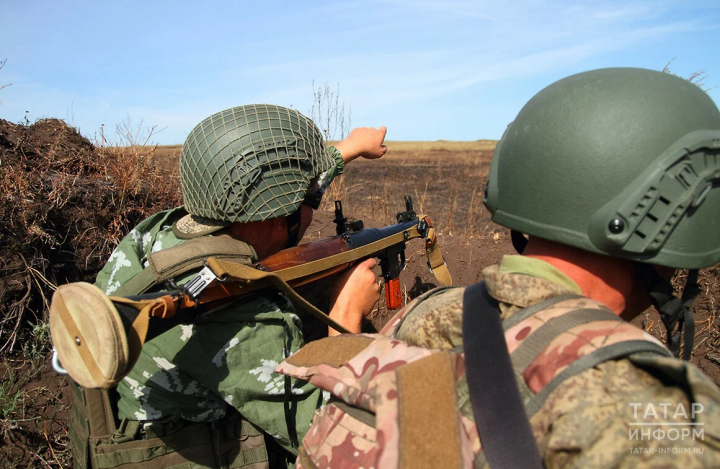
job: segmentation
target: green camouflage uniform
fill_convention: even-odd
[[[314,342],[281,364],[277,370],[320,386],[351,407],[334,404],[321,409],[304,440],[297,467],[407,467],[409,455],[402,433],[414,428],[403,427],[403,409],[411,408],[422,395],[407,399],[400,387],[413,366],[412,373],[422,372],[422,363],[444,353],[449,369],[447,377],[455,391],[446,396],[457,410],[460,431],[445,442],[460,442],[458,457],[434,461],[449,467],[486,467],[470,403],[462,356],[456,347],[462,344],[462,312],[464,288],[435,289],[410,303],[377,336],[355,336],[356,343],[347,342],[339,347],[344,357],[330,364]],[[720,391],[711,380],[690,363],[666,357],[633,355],[629,358],[604,362],[563,382],[552,392],[529,421],[547,468],[720,467]],[[597,321],[572,328],[554,339],[523,372],[519,383],[524,399],[536,394],[569,364],[603,346],[628,340],[646,340],[661,344],[649,334],[623,321]],[[581,293],[579,287],[568,277],[544,261],[518,256],[505,256],[501,264],[483,270],[488,291],[499,301],[503,320],[507,320],[521,309],[560,295]],[[602,304],[582,297],[558,302],[509,328],[504,335],[511,353],[547,321],[577,309],[606,309]],[[430,456],[441,453],[444,447],[435,422],[435,431],[416,444],[434,446]],[[337,345],[340,339],[330,338],[322,346],[325,351]],[[453,410],[438,410],[431,419],[440,420]],[[443,403],[434,400],[432,408],[443,409]],[[435,391],[433,383],[423,393]],[[362,416],[370,411],[377,417]]]
[[[236,408],[243,417],[273,437],[283,447],[296,455],[298,447],[292,442],[301,440],[310,425],[314,412],[323,402],[323,392],[306,382],[281,376],[274,371],[275,366],[304,345],[300,319],[286,296],[276,293],[268,293],[249,300],[238,301],[194,324],[180,325],[145,343],[137,363],[117,387],[119,418],[144,421],[173,418],[196,422],[211,422],[224,418],[230,406]],[[151,253],[176,246],[184,242],[173,234],[171,225],[187,213],[181,207],[157,213],[143,221],[128,234],[117,247],[96,279],[96,285],[110,295],[148,265],[148,257]],[[343,169],[343,162],[338,152],[331,153],[337,164],[320,177],[320,187],[325,188]],[[194,276],[193,272],[175,280],[180,286]]]
[[[146,343],[136,365],[117,387],[119,418],[134,420],[157,420],[173,417],[195,422],[206,422],[220,420],[232,405],[248,420],[275,438],[277,442],[290,451],[297,451],[290,443],[294,428],[300,438],[308,430],[314,412],[322,403],[321,391],[305,382],[284,378],[273,371],[275,366],[304,345],[300,322],[290,301],[280,294],[269,293],[247,301],[238,301],[213,314],[206,319],[191,325],[179,325]],[[155,214],[137,226],[118,246],[97,278],[96,285],[110,294],[144,268],[150,253],[177,245],[185,241],[174,237],[171,225],[185,213],[181,208]],[[285,400],[290,402],[291,416],[285,413]],[[182,284],[193,275],[189,275],[177,282]]]

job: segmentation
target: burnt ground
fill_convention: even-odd
[[[136,223],[154,212],[180,204],[175,156],[156,160],[150,147],[97,147],[61,121],[52,119],[25,126],[0,121],[0,358],[0,467],[70,467],[67,428],[70,394],[66,379],[55,374],[49,367],[49,331],[47,325],[47,302],[57,284],[83,280],[91,282],[117,243]],[[363,219],[367,227],[380,227],[393,222],[395,212],[402,210],[404,194],[413,196],[416,212],[432,215],[438,232],[438,239],[455,284],[471,284],[481,280],[482,268],[497,263],[504,254],[514,253],[507,230],[492,223],[482,207],[481,196],[491,157],[491,151],[446,151],[434,149],[423,151],[397,151],[376,162],[358,161],[329,189],[323,208],[330,209],[335,198],[343,199],[348,214]],[[715,318],[716,299],[720,299],[720,273],[717,266],[700,272],[703,291],[694,306],[697,335],[693,361],[716,382],[720,384],[720,333]],[[411,299],[437,285],[427,267],[422,242],[416,239],[408,244],[406,269],[400,275],[405,300]],[[306,237],[306,242],[334,234],[333,213],[318,211]],[[327,281],[301,288],[301,292],[322,309],[328,311]],[[381,300],[365,325],[365,330],[379,329],[393,313],[385,309],[382,291]],[[663,334],[657,313],[651,309],[634,321],[660,338]],[[310,336],[322,330],[307,320]]]

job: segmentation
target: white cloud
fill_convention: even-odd
[[[442,95],[483,83],[497,82],[516,77],[530,76],[561,67],[566,67],[590,58],[606,55],[669,35],[692,31],[699,27],[699,23],[694,21],[680,21],[667,24],[638,28],[634,27],[622,28],[606,34],[588,38],[584,31],[575,31],[568,37],[552,39],[553,45],[540,49],[500,57],[480,46],[456,50],[413,52],[405,54],[357,55],[322,60],[318,59],[287,64],[268,64],[254,69],[252,74],[263,75],[274,74],[283,69],[295,69],[306,70],[329,68],[331,62],[338,82],[342,83],[343,98],[351,101],[355,111],[374,109]],[[308,102],[311,93],[309,86],[287,88],[270,94],[280,101]],[[643,10],[639,7],[631,11],[617,11],[612,15],[605,9],[600,15],[618,17],[638,13]],[[372,72],[374,64],[382,64],[381,71],[377,73]],[[596,11],[582,14],[583,17],[599,14]]]

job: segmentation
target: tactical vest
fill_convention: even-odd
[[[240,468],[261,469],[269,467],[267,450],[262,432],[230,407],[224,419],[213,422],[196,423],[172,418],[155,421],[120,420],[117,416],[117,396],[114,390],[83,389],[72,381],[73,397],[73,408],[69,421],[69,431],[75,469],[150,468],[194,469],[199,468]],[[247,244],[226,236],[194,238],[175,247],[155,252],[148,257],[149,265],[115,292],[120,296],[129,296],[143,293],[167,281],[202,267],[203,261],[209,257],[216,257],[250,265],[252,250]]]
[[[367,467],[429,469],[439,467],[484,467],[486,463],[471,404],[462,347],[446,351],[413,346],[383,335],[356,335],[331,337],[310,343],[278,366],[276,371],[310,382],[332,393],[329,404],[317,412],[313,425],[304,438],[297,462],[297,468]],[[652,368],[656,357],[671,357],[670,352],[652,336],[624,321],[601,303],[575,295],[564,295],[540,302],[514,314],[502,324],[512,364],[528,418],[536,414],[551,393],[567,380],[607,360],[628,358],[636,365]],[[606,330],[599,339],[597,347],[568,347],[583,327]],[[567,352],[561,365],[552,353],[560,350]],[[448,286],[424,294],[420,301],[445,290]]]

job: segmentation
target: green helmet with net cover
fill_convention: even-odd
[[[314,180],[334,165],[334,159],[326,153],[322,134],[313,121],[295,110],[279,106],[258,104],[235,107],[217,113],[204,120],[193,129],[184,143],[180,159],[180,175],[186,210],[193,216],[226,223],[259,221],[287,216],[297,212]]]
[[[709,96],[695,84],[667,73],[631,68],[609,68],[580,73],[553,83],[538,93],[525,105],[505,132],[494,153],[484,202],[496,223],[520,232],[602,254],[676,268],[703,268],[720,262],[720,112]]]

